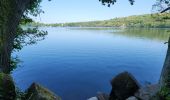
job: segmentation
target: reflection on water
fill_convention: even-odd
[[[170,36],[169,31],[170,29],[144,29],[136,28],[138,29],[132,28],[130,29],[124,29],[123,31],[119,32],[116,33],[121,34],[125,36],[132,37],[137,37],[151,39],[158,40],[167,41],[169,36]]]
[[[71,28],[72,30],[76,29],[74,30],[91,30],[95,31],[98,30],[96,31],[102,30],[106,31],[106,30],[110,31],[110,33],[122,35],[130,37],[134,37],[145,38],[158,40],[167,41],[169,36],[170,36],[170,29],[166,28],[124,28],[108,27],[86,27],[82,28],[74,27],[76,28]]]
[[[17,54],[23,62],[22,67],[18,67],[13,73],[13,76],[17,85],[23,90],[27,88],[32,82],[37,82],[47,87],[59,95],[65,100],[85,100],[90,97],[94,96],[98,92],[104,92],[109,93],[111,88],[109,81],[117,74],[123,71],[128,71],[132,73],[142,85],[144,85],[149,82],[151,83],[155,83],[158,81],[165,57],[167,47],[164,43],[168,38],[169,34],[167,32],[168,29],[130,29],[108,28],[50,28],[46,27],[41,29],[47,30],[49,34],[45,40],[40,42],[36,45],[26,47],[21,51]]]

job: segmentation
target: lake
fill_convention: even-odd
[[[38,42],[38,44],[25,47],[19,52],[14,53],[13,55],[17,54],[22,61],[17,69],[12,72],[12,75],[18,87],[24,90],[30,86],[32,82],[36,82],[48,88],[57,94],[62,97],[63,100],[86,100],[86,99],[96,95],[99,92],[104,92],[109,94],[111,90],[110,80],[116,75],[123,71],[127,71],[133,74],[140,83],[143,86],[147,84],[154,83],[158,82],[159,78],[166,54],[167,44],[164,44],[168,39],[169,34],[167,33],[167,29],[130,29],[108,28],[71,28],[69,27],[65,28],[61,28],[43,27],[40,29],[48,31],[48,35],[47,35],[45,40]]]

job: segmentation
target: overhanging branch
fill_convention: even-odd
[[[167,8],[160,12],[163,13],[167,11],[170,10],[170,7]]]

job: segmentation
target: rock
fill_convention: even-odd
[[[98,100],[98,98],[97,97],[93,97],[88,99],[86,100]]]
[[[0,74],[0,100],[15,100],[16,96],[15,87],[15,85],[11,76],[7,74],[1,73]]]
[[[109,100],[109,95],[108,95],[104,93],[98,93],[97,97],[98,99],[99,100]]]
[[[127,100],[138,100],[136,97],[132,96],[126,99]]]
[[[52,92],[38,84],[34,83],[28,88],[27,92],[26,90],[26,95],[25,99],[28,100],[61,100],[61,98],[60,97],[56,95]]]
[[[138,90],[135,94],[135,96],[142,100],[150,100],[150,98],[151,98],[157,94],[159,90],[159,85],[157,84],[153,85],[149,85]]]
[[[87,99],[89,100],[109,100],[109,95],[108,95],[104,93],[99,93],[101,92],[97,93],[97,96]]]
[[[122,72],[124,73],[121,73],[114,78],[113,78],[111,82],[112,88],[112,90],[110,94],[110,98],[108,99],[113,100],[117,99],[120,100],[124,100],[129,97],[132,96],[134,96],[135,92],[139,89],[139,85],[137,81],[131,74],[127,72]]]

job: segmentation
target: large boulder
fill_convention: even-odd
[[[45,88],[38,84],[34,83],[28,88],[28,91],[27,89],[26,94],[25,99],[28,100],[61,100],[61,98],[60,97],[56,95],[52,92],[46,88]]]
[[[127,72],[122,72],[124,73],[121,73],[112,79],[111,83],[112,87],[112,90],[111,91],[109,100],[118,100],[116,99],[120,100],[124,100],[131,96],[134,96],[134,94],[139,88],[140,87],[137,81],[131,74]]]
[[[135,96],[139,98],[141,100],[149,100],[155,96],[156,96],[160,88],[159,84],[155,84],[153,85],[148,85],[144,87],[139,89],[135,94]]]
[[[16,96],[15,87],[15,85],[12,78],[9,74],[0,73],[0,100],[15,100]]]

